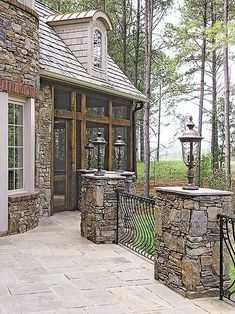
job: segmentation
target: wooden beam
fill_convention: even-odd
[[[71,100],[72,118],[72,144],[72,172],[76,172],[76,93],[74,92],[72,92],[71,96]]]
[[[82,116],[80,112],[76,112],[76,119],[78,120],[82,120]]]
[[[71,112],[64,110],[59,109],[55,109],[54,111],[54,115],[56,118],[69,119],[73,119],[73,115],[72,112]]]
[[[110,123],[110,118],[105,116],[94,115],[86,113],[85,117],[86,119],[86,121],[91,122],[97,123],[108,124]]]
[[[85,168],[85,163],[86,155],[85,151],[86,139],[86,95],[83,94],[82,96],[81,105],[81,119],[82,117],[81,126],[81,167],[82,169]]]
[[[131,126],[131,122],[130,120],[120,119],[113,119],[112,122],[113,125],[122,126],[127,126],[127,127]]]
[[[112,169],[112,165],[113,149],[113,145],[112,141],[113,143],[112,136],[112,101],[109,101],[108,115],[109,117],[109,128],[108,135],[109,133],[108,151],[109,160],[108,161],[108,170],[111,171]]]

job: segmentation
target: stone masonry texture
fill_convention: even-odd
[[[39,219],[39,212],[38,193],[32,193],[31,195],[27,194],[19,196],[13,197],[9,196],[9,227],[8,232],[11,236],[11,234],[23,233],[29,230],[34,228],[38,225]]]
[[[38,20],[38,16],[35,11],[16,0],[0,0],[0,91],[6,92],[18,96],[22,96],[37,98],[39,87],[39,43]],[[37,192],[28,194],[13,196],[9,196],[9,204],[8,208],[9,212],[9,234],[22,233],[37,226],[39,218],[39,205]]]
[[[52,183],[52,157],[53,137],[52,133],[53,117],[53,107],[52,92],[51,87],[48,83],[41,82],[39,101],[36,105],[36,160],[35,158],[36,166],[36,186],[39,192],[40,212],[40,216],[47,216],[51,215]]]
[[[25,90],[27,91],[24,87],[39,89],[39,43],[38,22],[38,18],[24,6],[20,4],[18,5],[18,1],[12,1],[0,0],[0,80],[4,80],[5,84],[0,84],[2,90],[8,86],[13,92],[12,87],[16,86],[15,92]],[[9,82],[10,82],[16,85],[9,84]]]
[[[165,283],[168,287],[189,298],[218,296],[219,288],[219,226],[217,216],[219,214],[231,215],[231,196],[225,195],[192,196],[161,191],[157,191],[157,206],[155,218],[156,224],[156,248],[155,271],[155,278],[160,281]]]
[[[125,177],[126,176],[104,177],[99,178],[93,175],[83,175],[81,183],[81,202],[80,206],[81,212],[81,235],[95,243],[116,243],[117,225],[117,201],[116,190],[131,193],[134,193],[134,185],[135,177],[134,175]]]

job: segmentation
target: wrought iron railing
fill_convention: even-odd
[[[155,200],[147,198],[141,197],[136,196],[128,193],[117,192],[118,218],[117,239],[117,243],[120,243],[125,246],[146,257],[151,260],[154,260],[155,250],[155,225],[154,212]]]
[[[226,298],[234,302],[235,302],[235,217],[228,216],[224,215],[218,215],[220,226],[220,300],[223,300],[223,298]]]

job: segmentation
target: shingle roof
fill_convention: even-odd
[[[63,81],[72,81],[84,86],[92,86],[93,89],[102,90],[112,94],[122,95],[130,99],[139,100],[146,100],[145,96],[140,92],[134,86],[112,59],[108,55],[107,76],[107,81],[90,76],[82,65],[63,41],[51,27],[45,23],[45,18],[57,12],[39,3],[36,3],[36,10],[39,15],[40,50],[40,61],[41,75],[46,76],[50,74],[56,76],[60,76]]]

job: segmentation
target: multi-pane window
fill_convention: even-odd
[[[99,68],[99,70],[102,66],[102,35],[100,31],[99,30],[95,30],[94,33],[93,43],[94,49],[94,67]]]
[[[20,103],[15,103],[13,102],[8,104],[8,190],[18,190],[23,189],[24,174],[23,163],[23,155],[24,151],[23,147],[24,143],[24,128],[23,124],[24,116],[24,104]]]

